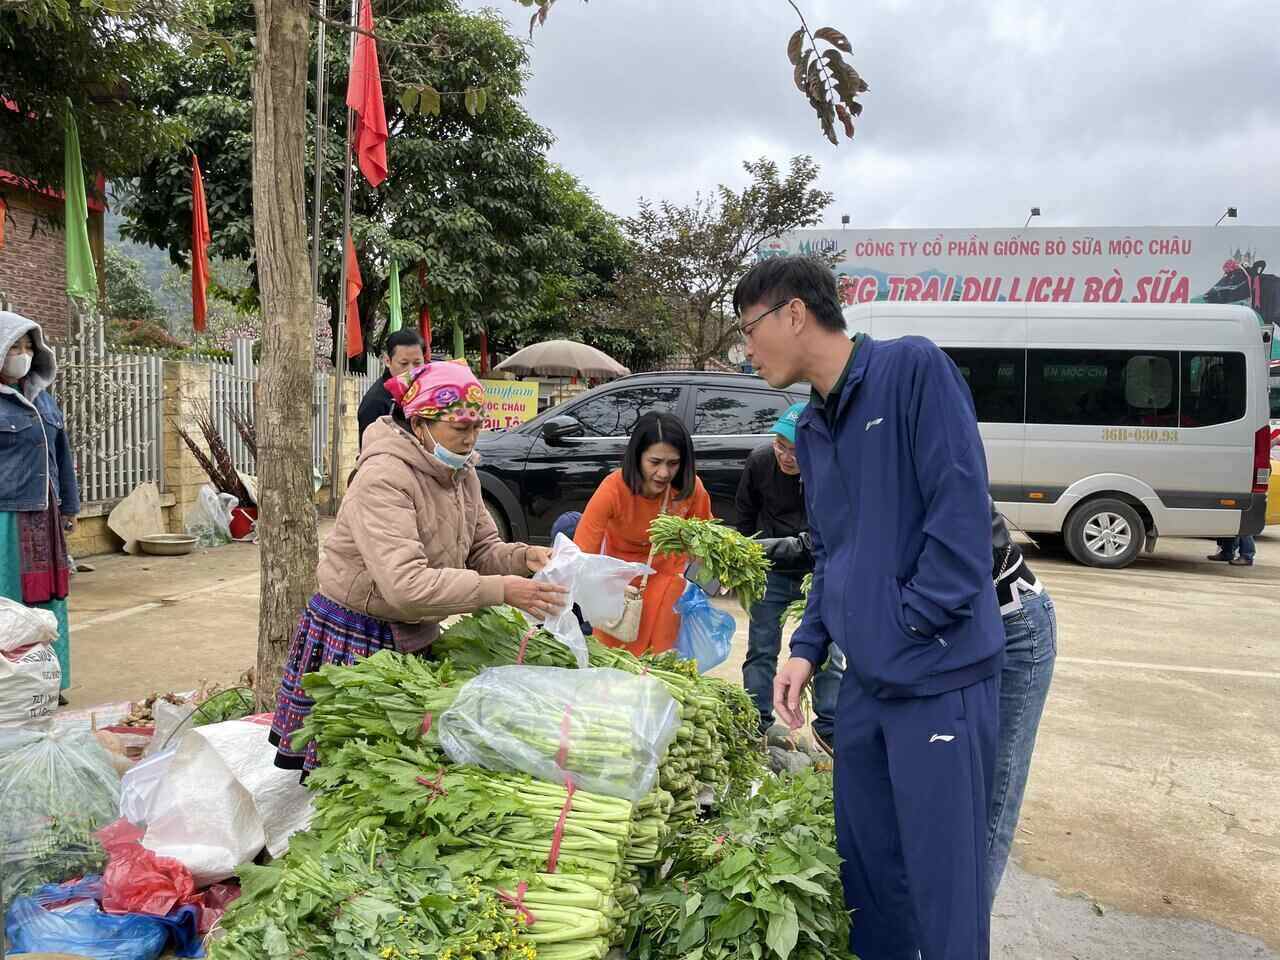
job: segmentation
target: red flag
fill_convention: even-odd
[[[363,353],[363,344],[358,306],[358,297],[362,289],[362,280],[351,235],[348,233],[346,240],[346,316],[345,321],[347,358],[354,358]]]
[[[480,376],[487,376],[490,370],[487,333],[483,328],[480,332],[480,348],[481,352],[480,359]]]
[[[366,33],[358,34],[350,72],[346,103],[356,114],[355,140],[360,169],[372,187],[377,188],[387,177],[386,141],[389,135],[385,112],[376,43],[371,34],[374,28],[370,0],[362,0],[358,27]]]
[[[196,332],[203,332],[206,328],[207,302],[207,290],[209,281],[208,248],[211,239],[203,181],[197,157],[192,154],[192,221],[191,268],[193,327]]]
[[[424,343],[424,350],[425,356],[429,360],[431,356],[432,332],[430,311],[425,299],[426,289],[426,262],[419,262],[419,283],[424,299],[420,314],[419,326]]]

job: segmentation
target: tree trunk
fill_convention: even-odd
[[[307,0],[254,0],[257,41],[253,104],[253,208],[255,248],[263,317],[257,424],[260,520],[257,527],[261,552],[261,600],[256,681],[258,707],[268,709],[274,704],[282,667],[298,617],[314,591],[318,552],[311,451],[314,335],[314,309],[310,288],[308,236],[305,213],[306,99],[309,41]]]

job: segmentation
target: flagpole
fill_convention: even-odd
[[[322,191],[324,160],[327,137],[327,75],[326,34],[327,0],[319,0],[319,11],[321,19],[317,22],[317,61],[315,77],[316,100],[315,123],[315,161],[313,195],[312,287],[313,302],[319,307],[319,283],[322,223]]]
[[[335,336],[335,389],[330,460],[330,508],[336,516],[339,502],[339,470],[341,462],[343,399],[347,361],[346,314],[347,308],[346,295],[347,271],[346,242],[350,233],[353,178],[351,159],[351,143],[353,123],[353,110],[348,106],[344,154],[345,164],[343,227],[341,239],[342,261],[340,277],[337,326]],[[353,29],[349,46],[349,62],[354,62],[359,0],[351,0],[351,25]]]

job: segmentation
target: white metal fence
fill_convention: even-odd
[[[151,481],[164,488],[163,410],[164,380],[163,357],[156,351],[122,348],[107,351],[100,326],[84,331],[71,343],[53,345],[60,371],[54,389],[64,410],[83,503],[120,500],[141,483]]]

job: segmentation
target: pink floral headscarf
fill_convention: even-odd
[[[436,361],[415,368],[401,377],[388,379],[385,384],[386,389],[401,407],[408,419],[419,417],[432,420],[465,423],[484,420],[485,389],[464,362]]]

